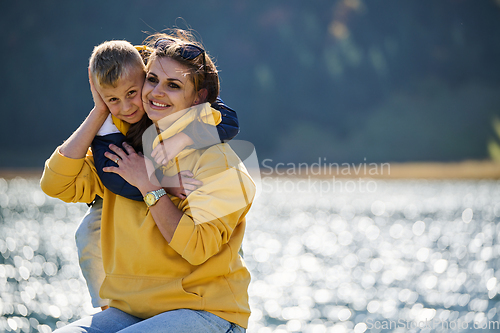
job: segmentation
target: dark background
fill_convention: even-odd
[[[246,0],[170,1],[148,0],[139,1],[115,0],[111,1],[11,1],[2,3],[0,16],[1,74],[0,167],[41,167],[53,149],[71,134],[83,120],[93,105],[87,79],[88,59],[94,46],[106,40],[125,39],[138,45],[152,32],[175,26],[190,27],[198,32],[208,52],[216,59],[221,77],[221,98],[238,112],[241,128],[238,138],[254,142],[259,160],[272,159],[274,163],[302,162],[315,163],[320,158],[339,163],[427,161],[457,161],[488,158],[488,141],[496,138],[492,125],[494,115],[500,113],[500,0],[406,0],[256,1]]]

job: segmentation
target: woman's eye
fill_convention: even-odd
[[[179,85],[178,85],[175,83],[169,83],[169,88],[176,89],[180,88]]]
[[[155,77],[151,76],[147,78],[147,82],[148,81],[152,83],[157,83],[157,79]]]

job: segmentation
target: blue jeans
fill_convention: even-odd
[[[196,333],[200,332],[215,333],[245,333],[245,329],[208,312],[195,310],[183,309],[168,311],[147,319],[142,319],[128,314],[115,308],[110,308],[104,311],[99,312],[90,317],[83,318],[53,332],[56,333],[112,333],[116,332],[127,333],[152,333],[161,332],[184,333]]]

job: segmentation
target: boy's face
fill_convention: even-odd
[[[145,113],[141,97],[142,97],[142,88],[144,83],[145,77],[144,73],[140,70],[135,70],[126,75],[122,76],[117,82],[116,87],[96,85],[96,88],[112,114],[117,118],[131,124],[138,122],[142,118]]]

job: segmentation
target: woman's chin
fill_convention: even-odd
[[[153,121],[153,122],[157,122],[158,121],[164,117],[164,115],[163,115],[151,110],[147,110],[146,113],[149,119]]]

